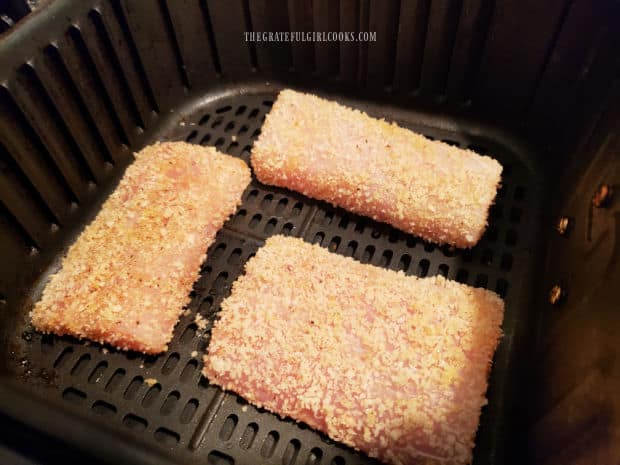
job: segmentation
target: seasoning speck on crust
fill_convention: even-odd
[[[496,160],[442,142],[429,140],[421,135],[387,122],[370,117],[364,113],[312,95],[283,89],[276,100],[252,149],[251,164],[258,179],[263,183],[287,188],[385,223],[433,242],[467,248],[476,245],[486,228],[489,209],[493,202],[500,182],[502,167]]]
[[[136,159],[126,170],[117,188],[105,202],[94,220],[88,225],[68,251],[59,272],[51,277],[30,316],[36,329],[61,335],[67,334],[110,344],[120,349],[154,354],[165,351],[178,318],[189,300],[189,293],[216,233],[241,202],[242,193],[250,181],[250,170],[243,161],[220,153],[214,149],[180,142],[152,144],[136,154]]]
[[[221,318],[215,322],[202,372],[211,382],[236,392],[255,405],[305,423],[337,440],[391,464],[464,465],[470,463],[481,409],[486,403],[487,378],[493,355],[501,333],[504,303],[495,293],[435,277],[422,279],[358,262],[294,238],[273,236],[246,265],[245,272],[234,284],[231,295],[222,303]]]

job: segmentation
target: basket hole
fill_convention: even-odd
[[[440,275],[444,277],[445,278],[447,278],[449,270],[449,266],[446,264],[440,264],[438,268],[438,275]]]
[[[491,249],[486,249],[482,251],[481,258],[480,260],[481,264],[486,265],[488,266],[492,264],[493,258],[493,253]]]
[[[349,222],[348,218],[344,217],[342,217],[339,222],[338,225],[338,227],[342,229],[346,229],[348,226]]]
[[[143,384],[145,380],[140,376],[135,376],[125,390],[123,397],[128,400],[130,400],[136,397],[136,395]]]
[[[262,129],[258,128],[254,130],[251,136],[252,140],[253,139],[257,137],[261,134],[261,130]]]
[[[198,361],[194,359],[192,359],[188,361],[181,374],[180,377],[181,382],[187,382],[193,377],[197,370],[198,366]]]
[[[106,417],[110,417],[116,414],[117,410],[115,406],[104,401],[98,400],[91,406],[92,411],[97,414]]]
[[[237,135],[239,135],[240,136],[249,131],[249,127],[246,125],[242,125],[239,129],[237,133]]]
[[[179,354],[175,352],[174,352],[169,355],[161,370],[162,374],[167,375],[171,373],[175,368],[179,362],[180,358]]]
[[[238,146],[239,148],[239,143],[235,141],[232,141],[228,146],[226,150],[227,153],[232,154],[236,153],[236,150]]]
[[[248,424],[245,429],[240,439],[239,445],[243,449],[248,449],[252,446],[257,434],[258,430],[258,425],[253,422]]]
[[[215,119],[211,125],[211,128],[214,129],[215,129],[222,125],[223,121],[223,118],[221,117],[219,117]]]
[[[274,230],[277,224],[277,219],[273,218],[271,218],[265,225],[263,229],[263,230],[265,234],[271,234]]]
[[[177,404],[180,398],[180,393],[177,391],[171,391],[168,395],[164,401],[160,409],[160,413],[163,415],[169,415],[173,411]]]
[[[310,450],[308,457],[306,461],[306,465],[319,465],[322,459],[323,455],[323,453],[321,449],[315,447]]]
[[[295,439],[291,439],[287,445],[282,457],[282,465],[292,465],[296,462],[301,446],[300,440]]]
[[[461,256],[464,262],[468,263],[472,262],[473,258],[473,254],[471,249],[466,249],[462,251],[462,255]]]
[[[219,243],[211,253],[211,258],[216,259],[222,256],[224,251],[226,248],[226,244],[224,243]]]
[[[426,277],[428,273],[430,265],[430,261],[427,259],[422,259],[418,264],[417,270],[416,273],[418,277]]]
[[[275,213],[278,215],[280,215],[285,209],[288,203],[288,199],[284,197],[279,200],[275,208]]]
[[[517,234],[515,230],[511,229],[507,231],[505,241],[506,244],[512,246],[516,245],[517,241]]]
[[[333,252],[336,252],[341,242],[341,238],[338,236],[334,236],[331,240],[329,245],[327,249]]]
[[[91,356],[88,354],[83,354],[78,360],[75,364],[70,372],[72,376],[78,376],[82,374],[91,360]]]
[[[410,266],[412,259],[410,255],[409,254],[405,254],[403,255],[402,255],[399,261],[398,270],[403,270],[401,271],[407,272]]]
[[[260,206],[264,209],[268,208],[271,204],[273,200],[273,196],[272,194],[268,194],[264,196],[261,202]]]
[[[223,288],[227,281],[229,276],[228,272],[224,271],[223,271],[218,274],[218,275],[216,279],[214,280],[212,288],[216,290]]]
[[[207,145],[209,142],[211,138],[211,136],[210,134],[206,134],[200,141],[200,145]]]
[[[413,248],[415,247],[417,242],[415,238],[415,237],[412,236],[410,235],[406,237],[406,246],[409,248]]]
[[[514,223],[520,223],[522,217],[522,213],[523,213],[522,209],[516,207],[512,207],[510,213],[510,220]]]
[[[248,119],[252,119],[256,118],[259,113],[259,109],[257,108],[255,108],[249,113],[248,118]]]
[[[180,338],[180,342],[183,344],[188,344],[194,338],[196,334],[197,328],[196,324],[192,323],[185,328]]]
[[[169,446],[172,445],[176,445],[180,440],[180,435],[173,431],[163,427],[159,427],[154,433],[156,440]]]
[[[89,384],[94,384],[100,382],[108,366],[108,363],[104,361],[100,361],[96,366],[91,373],[88,379]]]
[[[210,118],[210,114],[205,114],[199,121],[199,125],[203,125],[207,123],[208,122]]]
[[[67,347],[62,350],[62,351],[58,356],[55,361],[53,365],[54,368],[59,369],[63,368],[67,363],[72,354],[73,354],[74,350],[72,347]]]
[[[197,410],[199,405],[199,401],[194,398],[188,401],[184,407],[180,416],[180,421],[182,424],[186,424],[190,422],[193,418]]]
[[[344,255],[347,256],[352,257],[355,253],[357,249],[358,245],[359,244],[355,241],[350,241],[347,245]]]
[[[440,247],[440,249],[442,253],[445,257],[452,257],[456,255],[456,248],[453,246],[448,245],[444,245]]]
[[[216,450],[210,451],[207,457],[207,460],[210,465],[234,465],[235,463],[233,458],[223,453]]]
[[[509,285],[507,281],[502,278],[500,278],[499,280],[498,278],[496,285],[496,289],[495,289],[497,293],[500,297],[505,298],[507,294]]]
[[[271,108],[273,104],[273,101],[271,100],[264,100],[262,103],[263,105],[268,107]]]
[[[274,451],[279,441],[280,436],[278,432],[273,430],[268,433],[265,439],[260,450],[260,453],[263,458],[268,458],[272,457]]]
[[[262,215],[257,213],[253,216],[248,225],[248,226],[250,229],[254,229],[260,222],[262,218]]]
[[[467,283],[468,277],[468,271],[464,269],[459,269],[457,272],[456,277],[456,281],[463,284]]]
[[[130,429],[137,432],[142,432],[147,428],[148,424],[147,420],[133,414],[127,414],[123,419],[123,424]]]
[[[525,196],[525,190],[523,186],[517,186],[515,189],[514,195],[514,199],[520,201],[524,200]]]
[[[243,209],[241,209],[235,214],[234,218],[234,222],[236,223],[240,223],[244,221],[244,219],[247,215],[247,210]]]
[[[326,226],[330,225],[333,220],[334,214],[334,212],[332,211],[325,211],[322,218],[321,225]]]
[[[427,242],[424,245],[424,250],[429,253],[433,252],[435,249],[435,245],[431,243]]]
[[[238,107],[235,113],[236,116],[242,115],[246,110],[248,108],[244,105],[242,105]]]
[[[301,213],[303,209],[303,203],[301,202],[296,202],[292,208],[291,211],[291,215],[294,216],[299,216]]]
[[[322,232],[317,232],[314,237],[312,241],[313,245],[314,244],[322,245],[322,243],[325,237],[325,234]]]
[[[190,132],[188,136],[185,138],[186,142],[192,142],[197,136],[198,132],[195,130],[191,132]]]
[[[507,253],[503,253],[500,263],[500,268],[505,271],[510,271],[512,267],[513,262],[513,258],[511,254]]]
[[[233,108],[229,105],[222,107],[216,109],[216,113],[219,114],[225,113],[231,110]]]
[[[104,389],[105,391],[110,393],[115,391],[118,387],[122,381],[126,374],[126,370],[119,368],[113,374],[106,385]]]
[[[219,148],[224,144],[225,140],[223,137],[221,137],[217,139],[214,145],[215,145],[215,147]]]
[[[227,441],[231,438],[238,423],[238,418],[235,414],[231,414],[226,418],[219,433],[220,440]]]
[[[389,267],[390,264],[392,260],[393,254],[394,253],[390,250],[388,249],[383,252],[383,253],[379,262],[379,266],[384,267]]]
[[[443,142],[449,145],[453,146],[460,147],[460,143],[456,141],[449,139],[442,139],[442,143]]]
[[[67,401],[74,404],[81,404],[85,401],[87,397],[86,393],[71,387],[64,390],[62,394],[62,398]]]
[[[365,248],[365,249],[361,259],[362,263],[369,263],[372,259],[374,255],[375,251],[375,247],[371,245],[370,245]]]
[[[485,274],[478,274],[476,278],[474,283],[474,287],[482,288],[486,288],[488,283],[488,276]]]
[[[332,465],[346,465],[346,462],[344,458],[340,456],[336,456],[332,459],[331,464]]]
[[[213,297],[211,296],[207,296],[200,305],[199,312],[203,314],[208,313],[208,311],[212,308],[214,301]]]
[[[157,361],[161,358],[159,355],[145,355],[143,358],[143,365],[148,368],[154,366]]]
[[[159,395],[161,393],[162,389],[161,385],[158,383],[151,386],[148,390],[143,398],[142,402],[142,406],[146,408],[152,406]]]
[[[241,263],[242,249],[240,248],[235,248],[231,253],[228,258],[227,263],[233,265],[237,265]]]
[[[355,225],[354,232],[359,234],[363,234],[364,231],[366,226],[363,220],[362,221],[361,219],[357,221]]]
[[[282,234],[287,235],[285,236],[291,235],[294,228],[294,225],[291,223],[289,222],[283,225],[282,230],[281,229]]]

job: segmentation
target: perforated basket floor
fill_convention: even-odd
[[[25,345],[25,356],[19,359],[20,379],[48,397],[62,399],[67,409],[85,412],[103,423],[171,452],[178,463],[257,464],[342,464],[371,463],[369,459],[304,426],[250,406],[234,394],[222,392],[201,376],[201,358],[208,344],[209,329],[221,303],[246,262],[270,234],[294,235],[365,262],[423,277],[440,274],[457,281],[494,290],[506,299],[505,335],[496,355],[488,394],[489,404],[483,411],[475,455],[475,464],[489,464],[501,449],[507,432],[503,425],[510,406],[510,376],[522,320],[533,285],[531,278],[540,219],[541,191],[535,171],[531,168],[529,154],[478,127],[447,120],[439,120],[391,107],[377,107],[350,101],[346,102],[437,139],[490,154],[504,165],[503,184],[490,216],[490,225],[479,245],[469,251],[438,247],[366,218],[362,218],[286,190],[268,187],[254,180],[245,192],[243,205],[220,232],[192,292],[189,314],[180,319],[168,352],[156,357],[121,352],[65,337],[42,336],[32,331],[27,318],[18,333],[21,345]],[[244,93],[226,92],[198,100],[170,118],[154,138],[180,140],[212,146],[248,161],[251,148],[275,96],[275,90],[245,88]],[[195,322],[196,313],[208,319],[207,329],[200,331]]]

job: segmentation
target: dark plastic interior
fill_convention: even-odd
[[[617,463],[620,456],[618,334],[620,327],[620,207],[613,194],[594,205],[592,200],[603,185],[611,192],[620,188],[620,3],[612,1],[573,1],[287,0],[54,1],[41,6],[0,37],[0,413],[107,463],[336,464],[373,463],[368,458],[306,427],[245,404],[241,398],[212,386],[199,373],[210,334],[193,323],[197,312],[211,323],[243,265],[270,234],[291,234],[365,262],[421,276],[438,275],[497,291],[506,301],[505,334],[495,357],[475,450],[475,465]],[[244,203],[219,234],[195,283],[188,315],[181,318],[168,352],[153,358],[64,337],[42,336],[31,329],[28,313],[47,276],[56,270],[62,253],[98,209],[132,159],[131,153],[156,140],[182,140],[215,147],[248,161],[250,149],[278,91],[285,86],[310,91],[398,123],[431,138],[490,154],[504,165],[503,185],[490,215],[489,227],[479,245],[468,251],[434,246],[397,230],[288,191],[264,186],[254,180],[244,194]],[[243,31],[259,31],[377,31],[377,43],[245,43]],[[566,216],[567,230],[561,235],[555,226]]]

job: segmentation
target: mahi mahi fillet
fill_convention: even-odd
[[[38,330],[62,335],[69,334],[111,344],[121,349],[155,353],[165,351],[183,306],[188,302],[190,292],[206,253],[217,232],[241,202],[242,193],[250,181],[250,170],[243,161],[217,152],[213,149],[180,142],[151,145],[136,154],[136,159],[127,169],[117,188],[106,201],[98,214],[69,249],[59,272],[52,276],[32,312],[32,322]]]
[[[495,293],[436,277],[422,279],[358,262],[294,238],[273,236],[246,265],[246,273],[234,283],[231,296],[222,303],[221,320],[216,321],[202,372],[212,382],[241,395],[256,405],[305,423],[337,440],[391,464],[463,465],[470,463],[481,409],[486,403],[487,378],[493,355],[501,333],[504,303]]]
[[[489,209],[496,195],[502,168],[495,159],[437,141],[431,141],[411,131],[368,116],[364,113],[315,96],[284,89],[279,95],[265,121],[261,134],[252,149],[251,164],[260,182],[291,189],[385,223],[433,242],[471,248],[477,243],[486,228]]]

